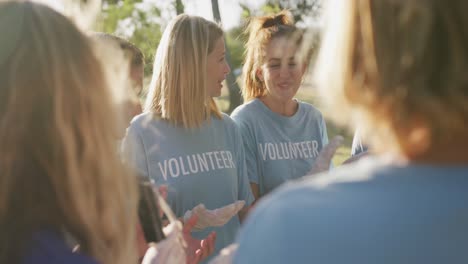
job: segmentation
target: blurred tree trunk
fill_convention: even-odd
[[[226,80],[229,92],[229,107],[227,111],[227,113],[231,113],[238,105],[242,104],[242,99],[239,86],[237,82],[236,77],[233,72],[235,70],[231,68],[231,70],[227,77],[227,80]],[[211,0],[212,8],[213,15],[216,22],[221,23],[221,18],[219,9],[218,0]],[[229,66],[231,67],[231,60],[230,53],[226,45],[226,59]]]
[[[184,3],[183,5],[182,0],[176,0],[175,3],[176,14],[179,15],[184,13]]]

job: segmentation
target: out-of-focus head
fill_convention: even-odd
[[[129,62],[129,74],[132,81],[132,87],[134,95],[139,96],[142,94],[143,90],[144,67],[145,65],[144,60],[144,56],[141,50],[136,46],[129,41],[114,35],[109,34],[100,32],[95,32],[91,34],[91,37],[99,41],[107,42],[110,45],[115,45],[123,51],[125,57]]]
[[[134,260],[134,229],[136,218],[136,193],[134,181],[120,163],[115,144],[115,116],[106,74],[96,53],[94,43],[67,18],[46,6],[26,1],[4,2],[0,3],[0,34],[2,38],[0,46],[0,158],[0,249],[0,263],[17,263],[34,232],[47,229],[65,230],[80,242],[82,251],[92,256],[101,263],[130,263]]]
[[[121,114],[119,118],[121,126],[120,126],[118,134],[119,138],[124,136],[125,131],[133,117],[141,113],[142,112],[140,98],[143,92],[144,66],[144,55],[140,49],[125,39],[109,34],[100,32],[91,33],[92,38],[102,43],[103,48],[115,49],[117,53],[120,49],[123,53],[124,62],[128,63],[128,78],[127,83],[129,87],[123,93],[122,98],[118,104]],[[112,67],[112,63],[107,65],[104,61],[104,66]],[[125,67],[125,64],[120,64],[119,67]],[[121,73],[125,74],[125,71]]]
[[[465,13],[468,7],[468,2],[461,0],[448,1],[428,0],[359,0],[353,1],[337,0],[330,3],[324,41],[321,46],[316,75],[332,115],[339,121],[362,125],[367,135],[375,135],[373,142],[377,149],[389,149],[401,153],[411,155],[424,152],[432,144],[440,144],[466,131],[468,122],[468,57],[468,18]]]
[[[301,56],[300,48],[303,38],[303,31],[295,26],[291,13],[288,11],[283,11],[277,14],[252,18],[246,30],[249,36],[247,44],[246,57],[243,69],[243,86],[242,90],[244,98],[246,101],[268,95],[276,97],[281,100],[283,98],[290,101],[296,93],[301,83],[306,66],[306,56]]]
[[[213,114],[220,117],[220,113],[212,98],[220,88],[220,83],[229,70],[224,60],[224,49],[223,30],[216,24],[203,18],[184,14],[178,16],[169,23],[164,32],[156,53],[152,79],[144,111],[150,111],[174,124],[189,128],[198,127]],[[208,72],[212,67],[210,54],[219,59],[216,72]]]

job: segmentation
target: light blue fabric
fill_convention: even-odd
[[[123,143],[123,150],[127,158],[136,168],[139,173],[154,180],[157,185],[168,185],[168,202],[175,214],[180,217],[200,203],[204,204],[208,210],[219,208],[239,200],[245,200],[247,205],[251,204],[253,198],[246,172],[244,152],[240,135],[236,125],[229,116],[225,115],[220,119],[213,117],[201,127],[196,129],[185,129],[171,125],[166,121],[152,117],[148,112],[134,118],[128,130],[127,135]],[[238,229],[240,225],[238,217],[234,216],[225,226],[217,228],[208,228],[200,232],[193,232],[194,236],[201,239],[207,236],[213,230],[217,232],[216,245],[216,252],[234,241]]]
[[[263,196],[286,181],[299,178],[307,174],[310,170],[318,154],[324,145],[329,144],[325,122],[320,112],[310,104],[298,101],[298,111],[292,117],[286,117],[273,112],[262,102],[258,98],[247,103],[236,108],[231,116],[239,126],[243,137],[246,156],[247,169],[250,181],[259,185],[260,196]]]
[[[405,166],[401,167],[383,164],[372,158],[366,158],[355,164],[336,168],[330,173],[313,178],[308,178],[281,188],[259,203],[257,208],[248,219],[238,238],[240,244],[234,263],[286,263],[290,264],[301,263],[339,264],[410,263],[468,263],[468,166],[462,167]]]

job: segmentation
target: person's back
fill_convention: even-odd
[[[468,263],[468,205],[465,201],[468,199],[468,166],[455,167],[414,165],[406,166],[392,165],[370,158],[356,164],[336,169],[332,174],[302,180],[299,184],[282,188],[264,204],[259,205],[243,232],[250,238],[240,237],[239,254],[234,263],[426,263]],[[282,242],[292,244],[287,247],[278,245]],[[258,245],[262,245],[262,250],[258,251]]]
[[[464,12],[468,7],[468,2],[460,0],[445,2],[434,0],[357,0],[329,2],[339,5],[330,5],[330,16],[318,62],[316,76],[328,109],[333,109],[332,117],[346,124],[359,124],[365,135],[371,135],[372,156],[322,175],[292,184],[273,194],[258,205],[257,210],[248,221],[238,240],[240,246],[236,254],[235,263],[441,263],[468,263],[468,210],[466,190],[468,186],[468,82],[465,76],[468,69],[468,21]]]

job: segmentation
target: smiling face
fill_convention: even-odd
[[[279,37],[271,40],[271,41],[267,47],[264,63],[257,71],[258,78],[264,82],[267,90],[267,97],[271,97],[276,101],[287,102],[292,100],[301,84],[303,75],[305,71],[305,64],[299,61],[296,55],[298,47],[293,41],[285,37]]]
[[[230,68],[226,61],[225,56],[225,44],[223,38],[219,38],[216,42],[213,51],[209,54],[207,59],[206,82],[208,94],[211,97],[216,97],[221,95],[222,83],[226,78],[226,75],[230,72]]]

